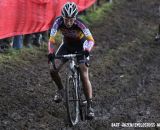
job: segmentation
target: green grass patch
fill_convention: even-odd
[[[106,3],[96,9],[95,11],[89,10],[86,15],[81,15],[80,17],[83,21],[89,25],[91,25],[97,22],[98,20],[99,22],[103,20],[104,17],[106,17],[107,13],[108,12],[112,9],[112,5],[114,5],[110,3]]]
[[[9,62],[13,63],[17,62],[26,63],[24,64],[29,63],[29,59],[30,57],[35,58],[33,57],[37,58],[36,57],[43,54],[44,56],[44,52],[47,52],[47,47],[39,48],[34,47],[32,48],[24,48],[26,47],[23,48],[19,50],[14,49],[10,49],[5,52],[0,54],[0,63],[2,64],[6,64],[4,63]]]

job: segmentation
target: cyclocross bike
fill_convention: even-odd
[[[69,65],[68,70],[66,74],[65,94],[66,106],[67,112],[67,116],[69,123],[70,126],[74,126],[75,125],[81,120],[83,121],[86,120],[87,110],[87,102],[84,95],[83,89],[81,84],[80,75],[79,64],[77,62],[77,57],[82,56],[84,56],[84,54],[69,54],[65,55],[58,55],[54,58],[59,59],[65,59],[69,61]]]

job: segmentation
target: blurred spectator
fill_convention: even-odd
[[[49,34],[48,36],[49,32],[50,31],[45,31],[40,33],[42,33],[42,38],[43,42],[48,43]]]
[[[8,37],[10,38],[0,39],[0,52],[3,52],[7,49],[11,47],[12,39],[12,37]]]
[[[100,6],[100,0],[97,0],[96,4],[98,5],[96,6]]]
[[[41,32],[30,34],[28,34],[24,35],[24,46],[29,47],[29,48],[33,46],[31,45],[34,45],[38,47],[40,47],[43,43],[47,43],[48,41],[48,31],[43,31],[45,32]]]
[[[8,38],[0,39],[0,52],[3,52],[9,48],[12,47],[16,49],[20,49],[24,46],[29,48],[33,47],[31,46],[34,45],[38,47],[39,47],[43,44],[48,42],[48,31],[43,31],[45,32],[40,32],[31,34],[27,34],[23,36],[24,35],[19,35],[12,37]]]
[[[34,33],[33,38],[33,45],[36,45],[34,46],[40,47],[43,43],[47,43],[48,41],[48,31],[46,31],[42,32]]]
[[[28,47],[29,48],[33,47],[31,46],[32,40],[32,34],[26,34],[25,36],[24,34],[23,42],[24,46]]]
[[[16,35],[18,36],[14,36],[13,41],[13,48],[17,49],[21,49],[23,46],[23,39],[22,35]]]
[[[31,36],[33,36],[33,43],[32,44],[38,47],[40,47],[42,44],[42,34],[40,33],[35,33]]]

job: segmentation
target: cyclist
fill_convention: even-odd
[[[66,61],[58,59],[54,59],[55,55],[62,55],[77,52],[81,52],[83,51],[86,57],[89,57],[89,54],[91,50],[94,45],[94,40],[90,31],[85,25],[79,18],[77,18],[78,11],[77,6],[74,2],[67,2],[63,7],[61,11],[61,16],[57,17],[53,24],[50,35],[50,38],[48,44],[48,48],[49,52],[48,56],[48,60],[50,64],[50,73],[53,81],[54,81],[58,88],[57,92],[54,98],[54,101],[58,103],[63,100],[62,99],[63,85],[61,81],[61,79],[58,72],[62,67]],[[92,87],[89,79],[88,68],[85,63],[86,61],[83,56],[78,58],[78,60],[80,68],[80,74],[85,93],[86,99],[87,99],[88,117],[92,119],[95,115],[94,116],[94,111],[92,105]],[[57,31],[61,31],[63,38],[62,43],[58,49],[56,53],[55,52],[55,38]],[[52,66],[51,63],[55,63]]]

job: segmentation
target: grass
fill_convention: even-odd
[[[40,48],[34,48],[36,47],[30,48],[25,48],[25,47],[19,50],[11,49],[10,49],[5,52],[1,54],[0,55],[0,64],[5,64],[7,62],[15,63],[16,62],[27,63],[29,62],[27,57],[31,57],[33,58],[38,56],[39,55],[44,54],[44,52],[47,52],[46,48],[48,47]]]
[[[112,4],[110,3],[106,3],[104,4],[100,7],[95,10],[94,12],[91,10],[88,11],[86,15],[81,15],[80,17],[83,21],[89,25],[91,25],[97,22],[98,20],[99,22],[103,20],[104,17],[106,17],[107,12],[111,10],[112,8]]]

